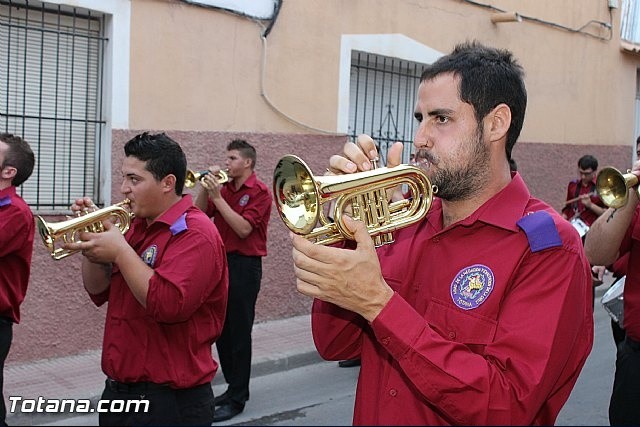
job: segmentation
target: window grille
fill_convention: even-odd
[[[86,9],[31,0],[0,0],[0,132],[8,132],[22,137],[29,142],[36,156],[36,166],[32,175],[20,188],[21,195],[33,208],[41,212],[66,210],[77,197],[88,196],[101,203],[103,196],[100,192],[101,144],[105,127],[102,104],[103,56],[107,40],[104,36],[104,15]]]
[[[388,149],[395,141],[404,143],[403,162],[408,163],[412,145],[416,122],[414,118],[415,101],[420,78],[425,65],[413,62],[365,52],[352,51],[350,83],[349,136],[353,138],[362,133],[369,134],[379,145],[379,150],[383,164],[386,164],[386,156]]]

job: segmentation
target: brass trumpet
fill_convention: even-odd
[[[390,168],[386,167],[345,175],[314,177],[305,162],[293,155],[285,155],[278,163],[274,171],[273,192],[278,212],[285,225],[296,234],[303,235],[315,244],[327,245],[347,239],[354,240],[353,233],[344,225],[343,212],[347,206],[351,205],[352,217],[363,221],[376,247],[392,243],[394,239],[392,234],[394,230],[413,224],[423,218],[431,206],[434,190],[426,174],[419,168],[405,164]],[[406,183],[413,193],[413,198],[394,202],[388,200],[387,191]],[[333,209],[333,222],[325,214],[323,206],[334,201],[335,205]]]
[[[48,223],[40,216],[36,217],[38,231],[45,246],[50,250],[52,258],[56,260],[62,259],[79,251],[77,250],[70,250],[60,247],[56,247],[56,243],[74,243],[78,241],[78,233],[83,231],[97,233],[105,231],[102,221],[113,219],[115,224],[123,234],[127,232],[134,214],[122,207],[130,203],[129,199],[126,199],[121,202],[95,211],[84,214],[78,214],[79,216],[55,223]]]
[[[596,180],[596,191],[605,205],[611,208],[616,209],[625,206],[628,200],[628,189],[637,186],[639,181],[638,176],[630,172],[623,174],[614,167],[604,167],[599,173]],[[640,198],[640,189],[636,188],[636,189]]]
[[[188,188],[193,188],[197,181],[201,180],[205,176],[211,172],[207,170],[199,171],[187,170],[185,181],[185,186]],[[228,182],[228,169],[226,170],[221,170],[217,172],[215,176],[220,184]]]

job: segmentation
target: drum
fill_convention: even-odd
[[[623,327],[623,297],[625,280],[626,276],[623,276],[613,283],[609,289],[604,294],[601,299],[601,302],[605,310],[614,321],[618,323],[620,327]]]
[[[573,226],[578,232],[581,238],[584,238],[589,229],[589,227],[584,221],[579,218],[571,218],[570,222]]]

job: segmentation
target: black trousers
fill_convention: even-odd
[[[13,323],[7,319],[3,318],[0,318],[0,389],[0,425],[6,425],[6,407],[4,397],[4,369],[5,361],[8,355],[12,341],[12,327]]]
[[[102,396],[103,400],[110,401],[102,404],[102,409],[115,408],[112,412],[99,412],[99,425],[106,426],[178,425],[207,426],[212,425],[214,412],[214,397],[212,388],[210,383],[187,389],[172,389],[168,387],[151,383],[145,383],[123,384],[107,379]],[[136,407],[143,408],[143,405],[130,405],[127,412],[127,405],[120,402],[128,402],[132,400],[149,400],[148,412],[136,411]]]
[[[616,369],[612,394],[609,409],[609,420],[611,425],[640,425],[640,343],[631,339],[627,336],[625,340],[617,354],[616,365]]]
[[[262,275],[262,257],[248,256],[230,253],[227,256],[229,276],[229,294],[225,322],[221,335],[216,342],[222,372],[228,387],[226,392],[229,399],[242,406],[249,398],[249,385],[251,370],[252,346],[252,331],[255,315],[255,307],[260,287]]]

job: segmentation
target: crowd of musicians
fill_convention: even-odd
[[[579,179],[568,184],[566,202],[560,212],[531,194],[511,155],[524,123],[527,100],[523,69],[511,52],[472,41],[461,44],[426,68],[420,78],[415,107],[414,167],[401,166],[403,143],[392,144],[386,155],[385,180],[395,183],[394,167],[411,174],[410,189],[399,198],[422,202],[419,216],[390,228],[376,228],[354,203],[341,204],[322,227],[340,236],[323,245],[303,233],[291,233],[291,254],[297,291],[313,299],[311,315],[314,342],[320,355],[327,360],[359,360],[361,364],[352,423],[360,425],[552,425],[569,397],[593,345],[594,289],[607,269],[624,278],[624,324],[617,324],[618,353],[608,418],[612,424],[640,424],[640,282],[640,211],[636,176],[640,176],[640,161],[622,177],[622,189],[611,203],[600,195],[614,193],[612,185],[599,184],[597,159],[588,154],[578,160]],[[149,412],[99,413],[100,425],[205,425],[230,419],[241,413],[250,397],[251,335],[274,194],[255,174],[256,149],[244,139],[228,143],[224,165],[212,165],[200,173],[189,170],[181,145],[164,133],[144,133],[125,143],[121,188],[130,222],[124,230],[109,220],[100,220],[103,229],[78,232],[78,238],[63,243],[64,250],[82,257],[82,280],[89,299],[98,306],[107,304],[102,355],[105,382],[102,400],[149,399]],[[27,141],[5,132],[0,137],[0,359],[2,367],[11,346],[13,324],[20,321],[20,306],[27,291],[36,226],[32,212],[16,190],[32,173],[36,159]],[[327,174],[361,177],[362,186],[376,184],[384,173],[372,174],[379,157],[375,140],[362,134],[327,161]],[[319,201],[302,186],[298,164],[289,164],[296,171],[274,187],[276,208],[285,221],[283,210],[302,211],[301,217],[328,206],[308,206]],[[211,382],[219,367],[210,350],[215,343],[227,391],[214,397]],[[80,195],[69,209],[80,215],[100,211],[91,198]],[[195,178],[196,198],[182,191]],[[2,401],[0,416],[4,422],[7,412]],[[412,184],[416,176],[429,184]]]

